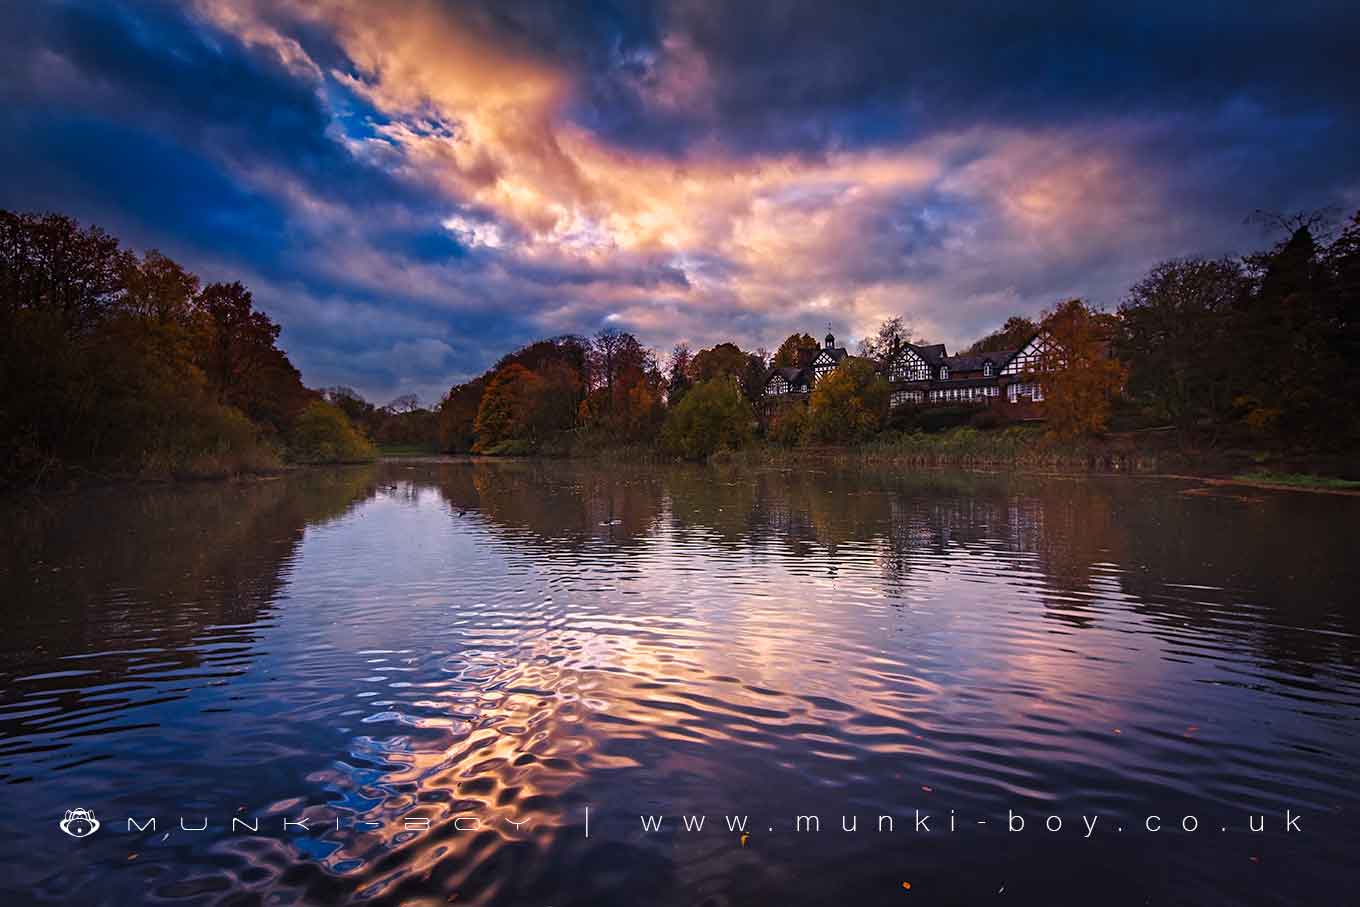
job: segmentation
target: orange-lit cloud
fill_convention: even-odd
[[[1309,107],[1316,91],[1339,81],[1232,68],[1256,46],[1256,33],[1219,18],[1207,24],[1220,67],[1158,56],[1097,14],[1056,63],[1007,15],[978,17],[964,34],[949,16],[896,21],[869,6],[718,4],[697,0],[587,10],[533,1],[187,0],[181,5],[44,6],[32,17],[0,16],[13,34],[1,70],[10,132],[29,139],[0,153],[33,175],[0,191],[5,205],[62,209],[183,258],[207,277],[243,278],[284,328],[283,340],[311,384],[351,383],[377,396],[417,390],[428,399],[535,336],[619,326],[662,351],[678,340],[773,348],[790,332],[833,330],[850,343],[889,316],[904,315],[922,337],[959,346],[1004,321],[1077,294],[1108,306],[1155,261],[1178,254],[1214,255],[1251,248],[1241,219],[1254,208],[1294,209],[1309,200],[1360,198],[1336,136],[1349,101]],[[450,353],[382,364],[384,352],[415,348]],[[346,335],[346,323],[364,323],[365,336]]]
[[[331,72],[388,117],[375,136],[354,148],[387,166],[447,197],[452,209],[444,224],[465,243],[498,250],[507,260],[598,270],[599,278],[541,314],[545,330],[579,328],[586,313],[610,316],[654,339],[671,333],[703,344],[720,338],[702,327],[708,315],[735,306],[788,330],[830,322],[858,337],[886,316],[905,313],[922,334],[957,341],[954,307],[1015,301],[1005,283],[948,300],[932,295],[939,275],[916,273],[914,256],[927,261],[943,242],[959,268],[973,268],[967,233],[932,232],[930,206],[942,202],[985,212],[970,226],[1039,261],[1077,254],[1115,231],[1113,221],[1137,229],[1158,200],[1147,184],[1136,185],[1140,167],[1077,130],[967,129],[899,148],[848,150],[814,154],[734,153],[716,143],[701,144],[678,156],[618,147],[565,117],[577,88],[569,74],[497,41],[433,3],[392,5],[333,1],[288,7],[283,18],[326,24],[353,63],[354,73]],[[704,104],[708,74],[702,53],[682,36],[668,36],[642,96],[649,105],[685,108]],[[275,3],[247,15],[240,4],[210,3],[201,7],[219,26],[274,49],[289,65],[297,65],[297,47],[266,23],[281,18]],[[684,272],[684,283],[644,286],[614,277],[661,265]],[[380,261],[362,263],[382,286],[392,284]],[[779,335],[741,339],[775,345]],[[480,213],[480,220],[452,210],[453,205]],[[720,260],[716,274],[701,263]]]

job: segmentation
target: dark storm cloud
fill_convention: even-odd
[[[1222,4],[957,3],[935,9],[898,3],[540,2],[493,0],[377,4],[344,0],[7,3],[0,14],[0,206],[64,211],[182,259],[209,279],[242,278],[284,327],[284,342],[310,384],[352,384],[380,401],[414,389],[427,399],[535,336],[618,325],[665,349],[677,339],[774,347],[790,329],[863,334],[881,317],[902,312],[934,339],[964,342],[1006,318],[1078,294],[1109,305],[1150,264],[1169,255],[1237,253],[1266,239],[1242,221],[1253,210],[1360,205],[1360,179],[1352,156],[1360,133],[1352,43],[1360,18],[1354,3]]]
[[[239,186],[223,162],[230,159],[260,158],[258,128],[267,128],[284,159],[300,162],[303,170],[322,147],[325,121],[306,87],[241,55],[210,45],[184,22],[154,8],[140,17],[116,6],[9,7],[3,27],[7,38],[5,100],[7,173],[26,173],[36,178],[16,181],[9,191],[11,204],[50,196],[54,206],[65,207],[83,197],[105,205],[120,221],[150,223],[183,239],[249,240],[241,230],[252,220],[272,235],[286,211]],[[234,235],[220,236],[224,212],[232,212],[238,222]],[[263,249],[247,240],[241,250],[252,257]]]
[[[1089,117],[1211,109],[1243,98],[1277,113],[1357,110],[1353,37],[1360,29],[1360,6],[1349,3],[1004,3],[964,0],[936,8],[893,2],[828,3],[798,0],[774,3],[679,2],[657,13],[661,30],[697,51],[709,71],[706,106],[682,111],[647,111],[640,105],[622,108],[610,131],[620,141],[668,134],[678,146],[706,132],[752,148],[816,149],[900,141],[973,123],[1050,126]],[[655,55],[640,73],[619,66],[618,82],[635,83],[654,74]]]
[[[334,139],[335,126],[362,137],[377,113],[329,78],[319,84],[286,68],[279,60],[199,23],[174,4],[70,4],[8,5],[0,14],[0,101],[0,170],[9,175],[0,191],[0,205],[17,209],[60,210],[111,229],[139,247],[160,247],[202,271],[206,279],[252,277],[260,302],[285,324],[285,341],[300,360],[354,357],[365,339],[345,343],[297,310],[301,298],[325,299],[327,310],[380,305],[396,330],[365,333],[366,341],[401,343],[415,323],[423,334],[447,332],[446,318],[397,318],[409,302],[357,290],[328,257],[349,253],[337,235],[351,229],[377,251],[398,260],[447,263],[468,257],[467,251],[437,222],[449,209],[417,182],[400,179],[357,158]],[[475,350],[461,363],[416,357],[430,386],[443,383],[450,372],[481,368],[484,356]],[[487,346],[498,345],[504,313],[495,320],[466,319]],[[334,223],[312,230],[304,199],[321,204]],[[271,298],[260,285],[288,287]],[[313,47],[334,48],[313,35]]]

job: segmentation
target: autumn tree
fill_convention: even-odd
[[[654,354],[643,346],[632,334],[606,327],[592,338],[589,357],[591,389],[578,408],[580,424],[602,444],[632,443],[653,438],[664,413],[665,381],[657,367]]]
[[[63,336],[74,338],[88,333],[123,299],[128,272],[136,263],[133,254],[122,249],[117,239],[95,226],[83,229],[71,218],[54,214],[43,215],[21,214],[0,210],[0,327],[13,333],[18,327],[17,320],[26,315],[25,328],[36,328],[38,320],[51,323]]]
[[[811,335],[804,333],[794,333],[785,339],[778,348],[771,362],[771,367],[796,367],[799,363],[799,349],[817,348],[817,342]]]
[[[201,291],[195,305],[206,326],[199,359],[211,391],[219,402],[240,409],[253,419],[282,430],[305,404],[307,396],[300,374],[277,345],[280,328],[268,315],[255,307],[252,293],[239,282],[210,284]]]
[[[661,432],[661,443],[665,449],[675,455],[688,459],[704,459],[718,451],[739,449],[750,441],[753,420],[750,406],[736,383],[726,376],[718,376],[699,383],[668,414]]]
[[[573,429],[575,425],[583,389],[582,376],[565,361],[547,361],[536,374],[539,380],[530,387],[522,421],[522,431],[524,439],[537,446],[550,442]]]
[[[476,440],[473,448],[478,452],[488,452],[505,442],[523,438],[526,433],[525,419],[532,400],[539,390],[542,379],[535,373],[517,363],[510,363],[496,371],[489,380],[481,399],[475,425]]]
[[[437,433],[439,449],[448,452],[466,452],[472,449],[476,441],[475,425],[486,381],[483,376],[470,381],[455,385],[441,401],[437,409]]]
[[[803,440],[808,420],[808,408],[800,402],[794,402],[778,408],[771,416],[766,433],[767,440],[782,446],[795,446]]]
[[[601,330],[591,339],[587,353],[588,377],[592,388],[604,388],[612,392],[614,385],[624,373],[631,371],[647,372],[655,369],[655,357],[630,333],[608,327]]]
[[[590,375],[591,343],[582,337],[568,334],[534,342],[502,357],[493,368],[492,372],[513,362],[535,372],[542,372],[549,364],[561,364],[569,368],[588,383]]]
[[[689,374],[693,355],[688,344],[682,342],[675,345],[670,355],[667,367],[667,400],[669,406],[676,406],[694,384]]]
[[[198,278],[164,255],[152,251],[139,258],[97,227],[83,228],[68,217],[0,212],[0,424],[6,473],[51,476],[75,467],[148,474],[224,472],[276,463],[273,453],[261,444],[258,426],[217,396],[205,369],[209,325],[199,306]],[[278,367],[292,369],[282,352],[275,350]],[[299,379],[293,389],[304,393]]]
[[[694,355],[689,368],[689,376],[695,384],[721,377],[739,381],[747,366],[747,355],[736,345],[730,342],[725,342],[704,350]]]
[[[1037,378],[1044,392],[1044,413],[1049,432],[1057,437],[1076,437],[1103,433],[1107,425],[1112,398],[1122,390],[1126,377],[1126,369],[1111,353],[1111,341],[1115,326],[1113,317],[1091,309],[1079,298],[1062,303],[1044,315],[1039,328],[1049,341],[1039,359]]]
[[[611,387],[601,386],[590,392],[579,408],[579,421],[583,429],[594,437],[592,442],[598,446],[649,441],[654,438],[664,416],[664,380],[658,371],[633,368],[619,372]]]
[[[349,386],[337,385],[321,389],[321,394],[325,401],[339,408],[351,422],[361,425],[373,423],[376,412],[376,408],[357,391]]]
[[[858,357],[845,357],[832,372],[816,382],[810,398],[806,432],[811,439],[828,443],[850,443],[868,438],[880,427],[886,411],[889,389],[887,382],[877,372],[872,361]]]
[[[1038,325],[1030,318],[1023,316],[1011,316],[1000,329],[988,334],[974,343],[964,351],[963,355],[973,356],[988,353],[1019,349],[1037,333]]]
[[[746,353],[744,366],[738,380],[746,399],[753,405],[763,399],[765,390],[765,379],[769,368],[766,351],[762,349]]]
[[[621,431],[621,437],[630,441],[654,441],[665,415],[664,396],[664,383],[658,371],[654,367],[647,371],[636,370],[629,376],[625,386],[627,391],[626,404],[615,420]]]

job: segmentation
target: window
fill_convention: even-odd
[[[983,373],[984,377],[992,377],[993,373],[993,367],[992,362],[988,361],[984,363],[983,369]]]
[[[1014,403],[1020,400],[1029,400],[1037,402],[1043,401],[1044,397],[1041,384],[1036,383],[1011,384],[1008,388],[1008,398],[1010,402]]]
[[[922,392],[918,391],[896,391],[890,397],[890,406],[894,408],[904,405],[918,403],[922,400]]]
[[[940,368],[940,380],[947,380],[949,377],[949,367],[943,364]]]

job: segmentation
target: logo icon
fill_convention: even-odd
[[[59,824],[60,829],[70,836],[77,838],[85,838],[97,831],[100,826],[99,822],[91,811],[81,808],[71,810],[67,810],[63,819]]]

